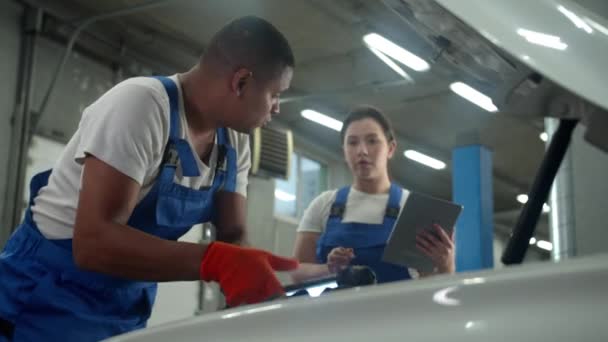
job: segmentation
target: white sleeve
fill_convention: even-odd
[[[328,218],[331,205],[335,198],[336,191],[328,191],[324,192],[313,200],[305,211],[296,232],[312,232],[323,233]]]
[[[92,155],[138,182],[141,186],[147,173],[151,172],[156,166],[155,160],[160,160],[168,135],[168,109],[169,105],[166,99],[153,88],[135,84],[124,83],[117,86],[99,99],[85,110],[80,125],[80,139],[75,156],[76,163],[82,164],[87,153]]]
[[[249,135],[242,133],[237,133],[236,136],[235,148],[237,155],[237,173],[235,191],[243,196],[247,197],[247,189],[249,172],[251,165],[251,156],[249,139]]]

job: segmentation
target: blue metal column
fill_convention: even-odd
[[[465,207],[456,225],[456,272],[493,268],[493,211],[492,152],[483,145],[469,145],[455,148],[453,152],[453,201]]]

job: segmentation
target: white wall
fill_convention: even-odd
[[[200,281],[183,281],[181,282],[169,282],[159,283],[156,301],[150,318],[148,322],[148,326],[153,326],[173,321],[194,317],[197,313],[199,304]],[[196,243],[200,242],[202,238],[202,229],[203,225],[196,225],[185,235],[178,240]]]
[[[247,239],[252,246],[271,250],[274,244],[274,180],[270,179],[255,177],[249,177],[247,208]]]
[[[24,214],[27,207],[30,194],[29,181],[34,175],[52,168],[55,162],[59,159],[66,144],[40,136],[34,135],[32,139],[28,153],[27,163],[25,172],[26,174],[25,178],[27,180],[23,185],[22,191],[23,193],[23,209],[22,214]]]
[[[76,130],[83,109],[113,85],[113,71],[106,65],[100,64],[76,53],[72,55],[60,80],[57,84],[54,95],[40,123],[40,131],[55,138],[34,137],[28,155],[28,163],[26,169],[26,183],[23,190],[25,200],[29,194],[29,178],[36,173],[52,167],[62,150],[64,144]],[[0,6],[0,73],[3,77],[0,87],[0,189],[1,198],[0,209],[4,200],[6,172],[8,166],[8,148],[10,144],[11,130],[9,123],[15,101],[20,38],[19,34],[20,6],[11,1],[1,1]],[[153,325],[194,316],[198,308],[199,282],[160,283],[157,301],[149,324]],[[38,109],[63,50],[63,46],[41,38],[37,45],[36,72],[34,76],[33,111]],[[188,241],[200,241],[202,231],[198,228],[193,230],[182,239]],[[0,235],[0,246],[4,243]]]
[[[77,53],[73,53],[59,81],[56,85],[55,92],[40,122],[38,132],[59,142],[66,142],[76,129],[83,109],[100,95],[112,86],[113,72],[108,65],[103,65],[82,56]],[[16,132],[12,132],[9,118],[13,115],[18,83],[18,61],[20,57],[20,26],[22,7],[13,1],[2,1],[0,5],[0,73],[3,77],[0,87],[0,199],[0,210],[4,205],[7,176],[7,169],[9,165],[9,148]],[[35,55],[32,96],[32,111],[37,112],[50,83],[51,77],[60,59],[64,46],[42,38],[37,40]],[[4,239],[13,227],[2,226],[0,230],[0,245],[4,244]],[[39,171],[31,166],[29,171]],[[26,187],[30,179],[26,179]],[[42,163],[46,166],[53,166]]]
[[[292,256],[297,227],[299,222],[297,218],[287,217],[277,217],[274,213],[274,180],[256,177],[249,177],[247,221],[249,240],[252,246],[268,250],[279,255]],[[325,164],[328,168],[328,189],[336,188],[350,183],[351,175],[341,155],[334,155],[303,139],[296,134],[294,139],[294,143],[297,153]],[[290,283],[289,277],[284,274],[278,274],[280,280],[285,284]]]
[[[574,194],[575,224],[576,245],[578,256],[582,256],[608,252],[608,221],[605,216],[608,208],[608,155],[584,141],[584,127],[579,126],[575,131],[571,147],[572,151]]]
[[[298,220],[294,218],[277,218],[274,214],[274,180],[250,176],[248,192],[248,214],[247,219],[250,243],[255,247],[267,249],[282,255],[291,256]],[[329,189],[337,188],[351,183],[351,175],[341,155],[336,155],[304,139],[300,135],[294,134],[294,145],[297,153],[325,164],[328,168],[328,180],[327,184]]]
[[[2,82],[0,82],[0,215],[2,214],[4,205],[6,187],[7,171],[9,167],[9,151],[11,135],[11,129],[10,120],[14,110],[15,99],[17,88],[17,78],[19,63],[20,37],[20,24],[22,8],[13,1],[0,1],[0,75],[2,75]],[[0,227],[0,246],[4,245],[4,241],[8,236],[9,229],[5,227]]]

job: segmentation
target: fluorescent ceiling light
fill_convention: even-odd
[[[564,7],[560,5],[558,7],[558,11],[565,15],[576,27],[581,29],[588,33],[589,34],[593,33],[593,29],[582,19],[574,13]]]
[[[521,194],[517,196],[517,201],[523,204],[527,203],[528,199],[528,196],[525,194]]]
[[[499,109],[494,105],[492,101],[489,97],[466,84],[461,82],[455,82],[450,85],[450,89],[457,94],[462,97],[480,107],[490,112],[495,112]]]
[[[547,142],[548,138],[548,133],[544,132],[540,133],[539,137],[543,142]]]
[[[529,242],[530,245],[532,245],[536,244],[537,241],[536,238],[532,237]]]
[[[380,35],[375,33],[369,33],[363,37],[363,41],[370,49],[374,49],[414,70],[421,72],[430,69],[430,65],[425,60],[406,50]]]
[[[318,112],[310,109],[306,109],[301,112],[302,117],[322,125],[328,127],[337,131],[341,131],[343,125],[342,122],[324,114]]]
[[[275,189],[274,195],[276,196],[274,197],[282,201],[289,202],[295,201],[296,197],[295,195],[288,193],[279,189]]]
[[[387,56],[378,50],[374,48],[370,47],[370,50],[379,58],[385,63],[394,71],[407,80],[413,83],[413,79],[399,66],[391,59]]]
[[[521,194],[517,196],[517,201],[523,204],[527,203],[528,199],[528,195],[524,194]],[[543,213],[547,213],[550,212],[551,208],[550,206],[545,203],[543,205]]]
[[[549,251],[551,251],[553,247],[553,245],[551,242],[543,240],[539,240],[536,244],[536,246],[542,249]]]
[[[437,170],[444,169],[447,165],[441,161],[426,155],[414,150],[407,150],[404,152],[404,156],[410,159],[427,166]]]
[[[606,35],[608,35],[608,28],[596,22],[591,19],[587,18],[584,18],[585,22],[587,23],[595,29],[600,32]]]
[[[529,42],[538,45],[559,50],[564,50],[569,46],[561,41],[560,37],[537,32],[524,29],[518,29],[517,32],[520,36],[524,37]]]

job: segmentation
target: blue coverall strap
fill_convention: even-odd
[[[227,128],[221,127],[216,130],[218,145],[218,151],[216,169],[216,180],[221,182],[218,189],[220,191],[236,192],[237,164],[237,160],[236,151],[231,144]]]
[[[169,141],[175,140],[179,139],[180,126],[179,113],[179,92],[177,86],[173,80],[168,77],[164,76],[154,76],[153,78],[159,80],[164,87],[167,93],[169,99],[170,109],[170,128]]]
[[[177,151],[178,154],[183,176],[188,177],[196,177],[200,176],[200,173],[195,157],[189,144],[185,139],[179,139],[172,145]]]
[[[218,145],[231,145],[230,140],[228,137],[228,135],[227,128],[223,127],[221,127],[216,130]]]
[[[189,144],[186,140],[180,139],[179,135],[180,131],[179,102],[179,92],[176,83],[168,77],[160,76],[155,77],[164,87],[169,99],[170,109],[170,132],[167,146],[165,149],[165,155],[163,161],[163,165],[176,166],[179,160],[183,175],[187,177],[197,177],[201,175],[193,153]]]
[[[399,215],[400,209],[401,208],[400,204],[402,196],[402,191],[401,187],[393,183],[392,182],[389,192],[389,196],[385,213],[385,217],[392,218],[396,219]]]
[[[341,188],[336,192],[336,196],[334,201],[330,209],[329,217],[330,219],[334,218],[338,218],[341,220],[343,217],[345,210],[349,192],[350,192],[350,186],[346,186]]]
[[[227,171],[228,164],[227,161],[227,157],[228,151],[231,146],[230,141],[227,135],[227,129],[223,127],[216,129],[218,148],[218,150],[216,166],[217,170],[220,170],[224,172]]]

